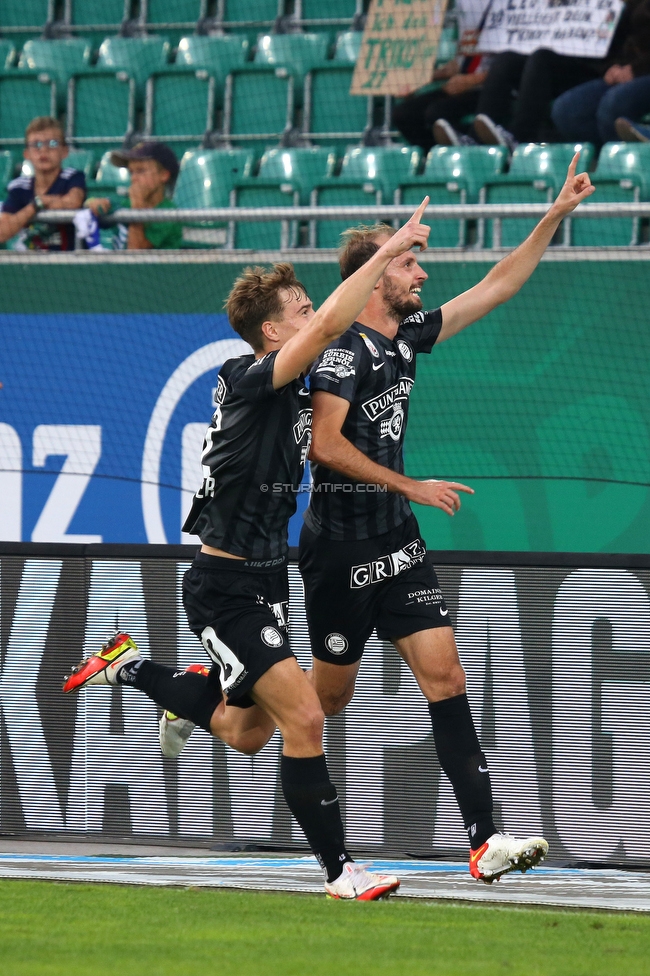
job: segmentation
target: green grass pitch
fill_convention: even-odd
[[[649,970],[650,916],[508,908],[391,899],[380,903],[334,902],[318,896],[197,889],[154,888],[16,880],[0,882],[0,973],[4,976],[187,976],[425,976],[516,976],[647,976]]]

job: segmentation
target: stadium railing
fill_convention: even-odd
[[[191,224],[222,222],[232,225],[238,222],[300,221],[344,220],[358,223],[379,220],[390,222],[405,221],[413,212],[413,205],[395,204],[378,204],[370,206],[293,206],[257,208],[249,207],[216,207],[196,209],[177,208],[164,211],[164,222],[187,223]],[[427,213],[427,221],[448,220],[491,220],[493,224],[491,250],[504,249],[501,242],[501,219],[540,219],[549,209],[551,203],[478,204],[438,205]],[[574,211],[569,220],[613,218],[650,218],[650,202],[608,203],[591,203]],[[158,209],[119,209],[102,219],[105,225],[137,223],[160,223],[162,212]],[[52,211],[39,214],[39,221],[53,224],[72,223],[75,211]],[[568,234],[562,234],[560,240],[552,249],[576,250],[568,244]],[[644,245],[620,245],[644,253]],[[475,247],[470,248],[456,247],[453,251],[481,250]],[[594,247],[600,247],[595,236]],[[294,248],[297,253],[307,248]],[[80,241],[79,248],[84,249]]]

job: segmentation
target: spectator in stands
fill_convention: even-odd
[[[435,143],[450,144],[472,143],[476,140],[467,135],[469,127],[463,123],[463,118],[476,112],[482,86],[487,76],[488,58],[475,56],[455,59],[434,70],[432,81],[445,81],[444,85],[434,91],[415,92],[396,105],[393,111],[393,124],[410,144],[419,145],[426,154]]]
[[[86,190],[84,173],[72,168],[61,168],[68,151],[63,130],[57,119],[44,116],[33,119],[26,128],[24,156],[33,166],[34,176],[21,176],[11,181],[0,214],[0,242],[5,242],[17,235],[16,250],[39,250],[52,251],[73,250],[75,246],[75,231],[72,223],[55,225],[38,222],[38,213],[45,210],[76,210],[82,206]]]
[[[628,0],[626,5],[629,22],[629,29],[622,48],[617,54],[602,78],[572,88],[555,101],[552,111],[553,120],[563,139],[589,141],[599,145],[618,139],[616,121],[620,116],[629,119],[641,119],[650,109],[650,0]]]
[[[86,205],[99,217],[119,207],[130,207],[134,209],[166,209],[175,208],[170,196],[179,171],[179,164],[172,149],[159,141],[140,142],[132,150],[122,150],[112,153],[111,160],[115,166],[128,167],[131,177],[128,202],[123,198],[91,198]],[[118,223],[113,241],[113,249],[179,249],[182,245],[182,228],[179,223],[167,221],[146,224],[132,223],[127,226]]]

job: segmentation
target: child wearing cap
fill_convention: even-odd
[[[85,205],[99,218],[113,209],[130,207],[134,209],[169,209],[174,207],[170,194],[179,171],[179,165],[175,155],[169,147],[159,142],[142,142],[132,149],[112,153],[111,160],[116,166],[128,166],[131,177],[128,201],[124,198],[90,198]],[[182,245],[182,226],[175,222],[158,221],[154,223],[141,224],[117,225],[113,241],[113,249],[179,249]]]

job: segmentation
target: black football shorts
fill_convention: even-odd
[[[211,659],[220,669],[220,682],[229,704],[247,708],[253,703],[248,693],[261,676],[279,661],[292,657],[288,637],[288,606],[289,590],[286,564],[268,571],[246,566],[243,562],[198,552],[183,581],[183,601],[190,628],[200,640]]]
[[[378,639],[391,641],[424,630],[451,625],[449,614],[415,516],[411,515],[409,519],[391,532],[369,539],[349,542],[329,540],[316,535],[304,525],[300,540],[300,570],[304,581],[306,610],[313,656],[320,660],[342,665],[353,664],[361,658],[365,644],[376,627]]]

